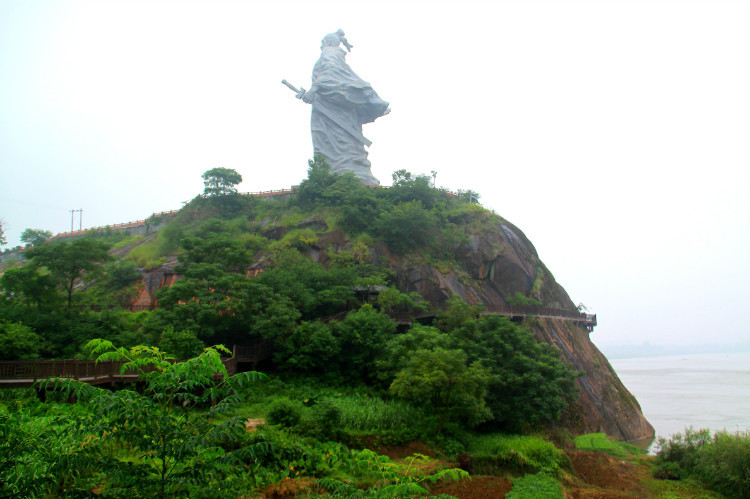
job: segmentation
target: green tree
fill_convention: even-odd
[[[47,415],[40,417],[30,415],[24,410],[20,400],[16,400],[10,411],[0,410],[0,496],[12,498],[81,497],[89,496],[92,486],[91,477],[95,470],[88,466],[88,459],[75,451],[84,445],[84,440],[77,430],[76,418],[66,415]]]
[[[337,175],[330,172],[330,167],[322,155],[316,155],[313,160],[308,160],[308,165],[307,178],[303,180],[300,184],[296,201],[299,206],[312,207],[321,200],[326,189],[337,181]]]
[[[408,362],[413,352],[420,350],[451,349],[453,342],[449,335],[432,326],[416,324],[405,333],[395,335],[389,339],[386,348],[386,353],[376,362],[378,378],[385,382],[387,387],[392,382],[396,375]]]
[[[209,233],[201,237],[187,237],[181,240],[181,244],[185,251],[183,262],[219,264],[224,268],[242,272],[250,263],[252,255],[235,236],[224,233],[219,234]]]
[[[95,309],[103,310],[112,308],[118,305],[122,308],[128,308],[132,303],[137,295],[144,277],[134,262],[125,260],[117,260],[101,268],[101,273],[93,284],[88,286],[84,292],[77,295],[78,304],[88,305]]]
[[[117,441],[138,455],[138,459],[130,459],[130,454],[116,457],[103,456],[95,446],[88,452],[89,445],[73,451],[98,461],[105,478],[105,488],[108,495],[135,497],[185,497],[191,482],[207,487],[209,479],[214,479],[222,464],[255,457],[256,446],[241,446],[236,444],[246,433],[243,418],[239,416],[232,417],[217,425],[210,420],[236,407],[242,400],[242,388],[264,376],[256,372],[245,372],[229,376],[221,360],[221,354],[230,352],[222,347],[208,348],[199,356],[184,362],[173,363],[167,355],[155,347],[116,348],[109,341],[93,340],[84,349],[99,361],[124,361],[123,372],[136,371],[145,383],[142,393],[124,389],[112,392],[71,379],[48,380],[42,386],[54,386],[90,404],[96,416],[84,422],[83,429],[90,434]],[[203,411],[192,410],[197,406],[209,408]]]
[[[388,341],[396,334],[396,323],[387,315],[374,309],[371,305],[365,304],[359,309],[349,313],[343,321],[333,324],[333,331],[339,342],[340,348],[339,362],[342,368],[342,374],[354,381],[372,382],[376,380],[375,361],[384,354]]]
[[[304,321],[329,316],[346,310],[348,306],[355,302],[355,288],[368,282],[379,282],[383,277],[383,270],[368,264],[360,264],[328,268],[304,256],[295,250],[286,250],[274,259],[274,267],[267,270],[255,279],[270,287],[280,295],[288,297],[301,313]]]
[[[394,172],[392,175],[393,185],[384,193],[392,203],[396,204],[408,202],[419,201],[422,205],[428,209],[432,209],[437,203],[441,196],[440,191],[431,186],[431,178],[426,175],[414,175],[404,169]]]
[[[176,331],[170,326],[163,331],[159,343],[160,350],[178,359],[188,359],[199,355],[205,346],[203,342],[191,331],[187,330],[182,330]]]
[[[302,374],[317,375],[330,371],[340,353],[340,347],[329,326],[321,322],[308,322],[304,321],[296,327],[292,333],[281,337],[274,342],[274,362],[284,370]]]
[[[480,194],[472,190],[461,190],[459,189],[457,193],[458,199],[464,202],[474,204],[478,204],[479,202]]]
[[[1,218],[0,221],[0,246],[6,245],[7,244],[7,240],[4,234],[4,222]]]
[[[20,323],[13,323],[0,321],[0,360],[33,360],[39,358],[39,354],[42,344],[42,338],[38,335],[30,328]]]
[[[275,293],[271,288],[254,279],[223,270],[219,265],[204,263],[190,264],[184,272],[184,276],[170,287],[161,289],[157,294],[159,308],[155,313],[156,327],[174,326],[176,330],[193,330],[205,343],[242,343],[254,337],[272,338],[293,329],[300,314],[288,299]]]
[[[40,245],[48,240],[52,237],[52,233],[50,231],[38,229],[33,229],[27,228],[21,235],[20,240],[25,243],[34,246]]]
[[[25,255],[34,267],[45,267],[66,294],[68,308],[72,307],[72,297],[75,284],[85,275],[92,277],[100,272],[103,263],[110,261],[111,257],[108,252],[109,245],[101,240],[86,238],[80,238],[70,242],[62,241],[34,247],[26,251]]]
[[[377,302],[378,306],[384,311],[389,314],[409,314],[420,311],[425,311],[428,306],[421,296],[417,292],[403,293],[394,287],[388,287],[378,292]]]
[[[0,278],[0,287],[5,293],[6,299],[15,301],[16,303],[34,307],[40,310],[49,310],[57,306],[61,298],[56,281],[46,269],[39,269],[32,265],[27,265],[22,267],[7,269]]]
[[[434,241],[439,221],[436,215],[424,208],[421,201],[417,200],[398,204],[388,211],[381,213],[374,224],[376,234],[384,239],[390,248],[397,253],[402,253],[419,248],[424,249]]]
[[[426,405],[439,415],[439,435],[448,419],[458,419],[470,425],[476,424],[490,418],[492,413],[486,406],[484,399],[490,377],[489,370],[476,361],[467,367],[465,354],[460,350],[451,350],[436,348],[432,350],[419,349],[411,355],[405,367],[399,371],[389,389],[397,396],[419,405]]]
[[[204,182],[204,196],[208,197],[223,196],[237,193],[236,185],[242,182],[242,177],[238,172],[232,169],[218,167],[207,171],[202,174]]]
[[[549,344],[537,341],[530,331],[515,324],[506,317],[495,315],[479,316],[479,308],[470,306],[459,299],[452,299],[444,312],[438,316],[437,326],[451,338],[452,348],[461,348],[466,354],[470,363],[478,361],[490,369],[491,374],[486,401],[494,416],[490,423],[494,428],[509,431],[524,431],[542,423],[556,420],[562,411],[577,394],[575,379],[580,374],[560,358],[559,350]]]

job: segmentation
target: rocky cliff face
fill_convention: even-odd
[[[568,321],[556,319],[537,319],[529,322],[530,328],[538,339],[556,346],[562,353],[563,358],[584,374],[577,382],[580,389],[578,400],[570,405],[560,420],[559,424],[576,434],[595,432],[602,432],[624,441],[633,441],[654,438],[654,429],[644,417],[637,401],[622,383],[606,358],[589,339],[589,334],[586,330],[576,326]]]
[[[517,292],[540,301],[547,307],[574,310],[575,306],[564,289],[556,281],[540,260],[534,247],[521,231],[511,224],[501,221],[492,228],[470,236],[470,242],[458,250],[460,268],[443,269],[391,255],[384,246],[378,245],[373,252],[375,259],[386,259],[396,272],[399,287],[403,290],[417,292],[438,307],[454,294],[461,296],[469,303],[488,306],[505,303],[507,298]],[[562,357],[583,374],[577,381],[580,390],[578,400],[570,406],[559,423],[576,434],[602,432],[621,440],[630,441],[652,438],[655,431],[645,418],[637,401],[622,383],[605,357],[590,340],[588,331],[566,320],[533,318],[525,321],[538,340],[554,345],[562,352]]]
[[[373,263],[390,266],[394,272],[397,286],[403,291],[419,293],[436,308],[440,308],[452,295],[458,295],[471,304],[483,304],[488,308],[507,303],[508,298],[517,293],[542,302],[544,307],[575,311],[575,306],[566,292],[540,260],[534,247],[520,230],[500,217],[484,212],[482,223],[468,222],[463,228],[467,238],[453,248],[455,262],[432,264],[420,255],[401,256],[391,253],[384,243],[375,243],[368,253]],[[580,391],[578,400],[567,409],[560,424],[574,433],[603,432],[620,440],[631,441],[654,437],[654,429],[644,417],[636,400],[623,385],[605,357],[590,340],[588,331],[566,320],[534,318],[525,321],[538,340],[554,345],[562,352],[562,357],[584,374],[577,381]],[[311,258],[325,265],[331,253],[352,249],[350,242],[342,231],[330,231],[323,220],[306,220],[298,228],[314,228],[319,237],[307,254]],[[165,269],[155,269],[145,288],[151,304],[157,287],[172,284],[164,280]],[[268,239],[280,239],[289,228],[274,227],[263,232]],[[259,254],[248,275],[254,275],[262,271],[267,260]]]
[[[437,268],[421,264],[410,265],[405,260],[391,259],[401,287],[409,291],[417,291],[435,305],[440,305],[454,293],[471,303],[481,303],[488,306],[497,303],[505,303],[506,298],[516,292],[540,300],[545,306],[564,309],[575,309],[573,302],[540,260],[532,244],[519,229],[508,223],[500,223],[492,230],[471,236],[471,242],[461,250],[461,268],[442,272]],[[575,433],[603,432],[621,440],[630,441],[653,437],[654,429],[644,417],[636,400],[621,382],[605,357],[590,340],[588,331],[567,321],[558,319],[534,319],[526,321],[538,340],[555,345],[562,353],[563,358],[584,374],[578,380],[580,391],[578,401],[571,405],[562,418],[561,424]]]

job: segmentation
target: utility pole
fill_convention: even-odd
[[[71,232],[75,231],[74,230],[74,215],[77,211],[79,214],[79,231],[82,230],[82,209],[72,209],[71,211],[70,209],[71,215]]]

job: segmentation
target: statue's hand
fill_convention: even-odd
[[[300,96],[303,102],[310,104],[313,102],[315,95],[315,91],[314,87],[309,90],[305,91],[303,89],[303,91]]]

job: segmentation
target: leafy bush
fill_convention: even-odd
[[[311,322],[303,321],[289,334],[278,339],[274,345],[274,361],[285,371],[301,373],[309,373],[313,372],[324,373],[330,372],[331,364],[339,356],[340,348],[337,340],[333,335],[329,326],[321,322]]]
[[[711,488],[729,497],[750,497],[750,433],[739,433],[733,434],[725,432],[719,432],[714,437],[712,441],[700,449],[696,463],[695,472],[699,479]]]
[[[436,215],[424,208],[421,201],[411,201],[398,204],[388,211],[381,213],[374,225],[375,233],[384,239],[392,251],[402,254],[415,249],[427,246],[434,240],[438,223]]]
[[[544,473],[527,475],[513,480],[513,485],[511,491],[506,495],[506,499],[564,499],[560,484],[551,476]]]
[[[750,433],[738,433],[718,432],[712,438],[709,429],[695,430],[691,427],[686,429],[684,435],[679,433],[674,435],[668,440],[663,438],[659,438],[657,456],[660,463],[656,474],[667,477],[670,473],[678,478],[696,477],[709,487],[729,497],[750,497]]]
[[[58,389],[88,405],[96,413],[94,418],[80,420],[80,430],[94,441],[114,441],[129,450],[127,454],[114,456],[101,453],[93,446],[72,447],[102,473],[101,480],[108,495],[135,497],[168,497],[183,496],[189,483],[205,482],[221,471],[221,467],[241,459],[254,458],[256,447],[236,444],[248,435],[240,417],[233,417],[215,426],[210,420],[216,415],[228,412],[242,399],[238,394],[241,388],[262,375],[254,372],[242,373],[229,377],[219,352],[229,353],[224,347],[207,348],[199,357],[173,364],[164,353],[153,347],[138,346],[130,349],[116,348],[109,341],[95,340],[88,343],[86,351],[98,361],[124,361],[122,372],[136,371],[145,383],[141,393],[123,389],[113,392],[70,378],[41,381],[41,387]],[[195,411],[196,407],[211,407],[203,411]]]
[[[340,425],[342,410],[329,400],[323,400],[304,412],[300,424],[304,433],[318,440],[335,440],[341,437],[341,427]]]
[[[291,428],[298,425],[301,419],[304,408],[301,402],[292,400],[288,398],[284,397],[275,400],[269,408],[266,414],[266,419],[270,424],[283,426]]]
[[[76,428],[75,422],[71,418],[63,417],[31,417],[26,414],[17,412],[12,414],[0,410],[0,496],[5,497],[32,498],[50,495],[55,497],[67,493],[69,497],[76,492],[83,493],[91,487],[92,463],[79,451],[86,443],[93,447],[98,443],[92,439],[85,443]]]
[[[42,338],[29,327],[23,324],[0,321],[0,359],[5,360],[33,360],[39,358],[39,354],[42,344]]]
[[[199,355],[205,346],[203,342],[190,330],[184,330],[176,331],[170,325],[162,334],[159,344],[159,348],[178,359],[187,359]]]
[[[681,479],[683,474],[690,474],[694,470],[698,455],[699,450],[709,442],[711,438],[710,430],[706,429],[695,430],[692,426],[685,429],[684,435],[680,433],[675,434],[669,439],[662,437],[658,439],[656,455],[660,463],[667,462],[673,462],[679,464],[679,469],[674,469],[674,471],[681,471],[679,476]]]
[[[429,465],[430,460],[427,456],[416,454],[402,462],[393,462],[386,456],[379,455],[369,449],[365,449],[360,451],[352,453],[352,459],[346,464],[353,465],[358,475],[369,479],[374,485],[368,488],[359,488],[349,480],[345,481],[329,478],[319,480],[318,485],[330,492],[333,497],[340,497],[370,499],[409,499],[417,497],[429,496],[429,492],[423,485],[434,484],[442,480],[449,480],[456,481],[468,478],[468,472],[455,468],[443,469],[431,474],[426,475],[418,472],[420,467]]]
[[[538,300],[531,298],[527,297],[518,291],[507,297],[505,301],[508,305],[515,306],[541,306],[542,302]]]
[[[575,378],[579,375],[571,366],[561,359],[559,350],[547,343],[539,342],[529,330],[518,326],[507,318],[496,315],[480,316],[481,309],[467,304],[460,298],[454,296],[448,303],[445,311],[438,315],[437,327],[447,335],[453,349],[459,348],[466,352],[468,363],[480,362],[491,370],[491,379],[487,389],[486,404],[491,409],[493,418],[482,425],[488,429],[512,432],[527,432],[544,423],[556,420],[569,401],[575,399],[577,392]],[[430,341],[437,339],[432,334]]]
[[[491,412],[486,406],[484,400],[491,372],[477,361],[468,366],[464,351],[436,348],[431,350],[421,349],[414,352],[409,356],[406,366],[397,373],[390,387],[390,391],[399,397],[417,404],[422,404],[434,410],[439,417],[438,435],[442,430],[444,425],[449,419],[463,421],[472,426],[491,418]]]

